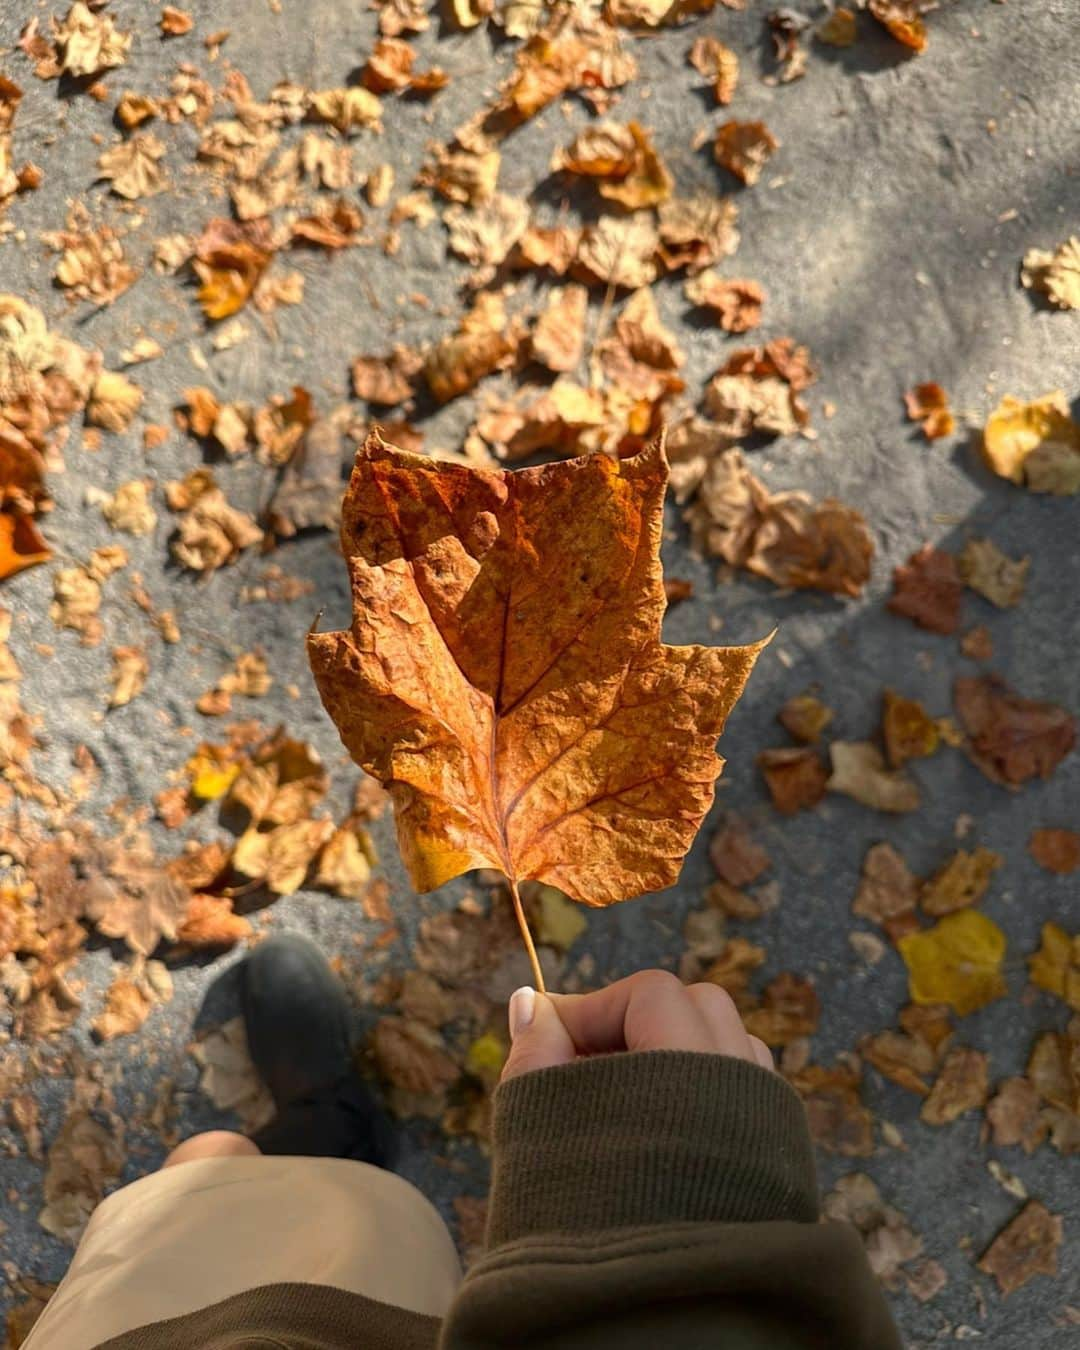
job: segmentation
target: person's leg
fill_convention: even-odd
[[[216,1130],[197,1134],[182,1142],[169,1153],[162,1165],[162,1169],[195,1160],[207,1158],[242,1157],[261,1156],[261,1151],[254,1142],[245,1136],[234,1131]]]

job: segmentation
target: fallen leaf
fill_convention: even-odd
[[[751,473],[741,452],[733,447],[710,459],[696,500],[686,511],[697,540],[707,553],[780,585],[857,597],[869,578],[874,545],[861,514],[831,497],[816,502],[803,492],[789,491],[773,494]]]
[[[574,273],[588,284],[602,284],[634,289],[651,285],[658,275],[656,256],[658,245],[657,227],[645,213],[636,213],[621,219],[605,215],[594,225],[587,227],[582,234],[574,262]]]
[[[425,378],[432,393],[439,403],[445,403],[469,391],[485,376],[509,362],[516,351],[518,335],[513,325],[508,323],[501,296],[486,291],[479,296],[473,308],[463,316],[457,332],[443,339],[428,353],[423,366]]]
[[[1031,1199],[997,1236],[978,1261],[978,1269],[995,1277],[1003,1297],[1014,1293],[1038,1274],[1053,1276],[1058,1273],[1058,1252],[1063,1239],[1063,1220],[1053,1214],[1039,1201]]]
[[[1009,558],[989,539],[972,538],[968,540],[958,560],[959,573],[964,583],[1000,608],[1015,607],[1023,597],[1031,562],[1030,555],[1020,559]]]
[[[625,124],[604,121],[587,126],[567,149],[555,153],[551,169],[594,178],[600,195],[632,211],[658,205],[671,197],[674,183],[670,173],[657,153],[645,129],[635,121]]]
[[[978,903],[986,892],[993,874],[1004,862],[1002,855],[983,847],[978,847],[973,851],[958,850],[922,887],[919,903],[926,914],[938,917]]]
[[[132,646],[120,646],[113,649],[113,667],[109,677],[112,687],[108,703],[109,708],[117,708],[127,704],[140,693],[144,687],[149,671],[149,664],[144,651],[140,648]]]
[[[893,593],[888,602],[888,608],[891,612],[910,619],[921,627],[943,635],[955,633],[959,627],[963,586],[955,558],[950,554],[927,544],[910,557],[907,564],[893,570]]]
[[[864,1173],[852,1173],[839,1179],[833,1191],[825,1197],[822,1208],[826,1218],[850,1222],[861,1234],[870,1268],[887,1289],[897,1290],[903,1285],[902,1267],[919,1256],[923,1249],[923,1239],[914,1232],[903,1215],[891,1206],[885,1205],[875,1183]]]
[[[815,379],[806,348],[797,346],[791,338],[774,339],[762,347],[741,349],[733,353],[707,384],[702,406],[722,434],[735,441],[757,433],[770,436],[793,435],[809,425],[809,412],[797,395]]]
[[[922,12],[927,7],[926,0],[868,0],[867,7],[876,20],[898,41],[916,53],[921,53],[927,46],[928,38]]]
[[[553,372],[568,372],[574,370],[580,362],[584,343],[584,330],[587,311],[588,291],[584,286],[573,284],[554,288],[549,293],[546,306],[536,321],[530,340],[532,357]]]
[[[657,641],[665,600],[654,548],[667,466],[659,446],[621,463],[602,455],[515,472],[480,471],[403,454],[375,437],[359,453],[346,504],[342,533],[356,596],[353,631],[310,635],[309,654],[321,696],[356,761],[388,786],[396,808],[399,844],[417,890],[430,889],[471,867],[494,867],[515,880],[546,880],[577,900],[599,906],[670,883],[710,801],[720,763],[712,748],[761,648],[664,648]],[[567,533],[564,495],[574,498],[573,529]],[[445,533],[445,512],[454,500],[455,533]],[[567,598],[553,609],[550,595],[559,586]],[[388,737],[378,726],[389,716],[396,728]],[[547,584],[536,588],[537,568],[546,568]],[[394,503],[412,500],[407,518]],[[531,577],[523,592],[519,566]]]
[[[58,68],[77,78],[90,77],[104,70],[121,65],[125,60],[132,41],[132,35],[118,30],[112,17],[101,13],[94,13],[88,5],[77,0],[63,20],[54,26]]]
[[[939,384],[932,382],[917,385],[905,393],[904,398],[908,419],[920,422],[923,433],[930,442],[953,434],[956,427],[955,419],[949,408],[948,396]]]
[[[156,1003],[168,1001],[172,995],[172,979],[162,962],[150,962],[133,968],[118,967],[107,992],[104,1008],[92,1024],[93,1033],[102,1041],[133,1033],[141,1027]]]
[[[477,206],[490,201],[496,196],[501,159],[500,152],[485,141],[477,150],[459,146],[436,146],[433,159],[422,168],[416,179],[418,185],[433,189],[449,201]]]
[[[316,420],[307,430],[287,465],[267,509],[269,526],[277,538],[291,538],[301,530],[316,528],[335,529],[339,526],[342,494],[342,429],[340,416],[334,415]]]
[[[986,1103],[989,1089],[988,1072],[988,1056],[984,1053],[968,1047],[957,1046],[948,1051],[939,1074],[923,1104],[919,1117],[929,1125],[943,1125],[949,1123],[968,1111],[980,1108]]]
[[[86,423],[117,433],[126,431],[143,401],[143,391],[118,372],[102,371],[96,379],[85,409]]]
[[[1080,868],[1080,835],[1075,830],[1042,828],[1033,831],[1028,844],[1029,853],[1041,867],[1059,875],[1068,875]]]
[[[1080,237],[1072,236],[1051,252],[1032,248],[1024,256],[1021,272],[1022,285],[1045,295],[1053,306],[1063,310],[1080,308]]]
[[[348,823],[337,828],[327,841],[319,855],[314,884],[344,898],[359,899],[364,895],[371,879],[372,867],[378,860],[373,844],[366,830]]]
[[[986,1117],[991,1129],[993,1143],[998,1146],[1021,1146],[1028,1155],[1040,1146],[1047,1133],[1047,1124],[1041,1115],[1039,1094],[1028,1078],[1013,1077],[1003,1081],[986,1107]]]
[[[457,1081],[462,1072],[448,1053],[442,1038],[434,1028],[414,1019],[383,1016],[376,1025],[372,1045],[375,1060],[381,1075],[395,1087],[411,1094],[425,1095],[441,1093]]]
[[[810,1036],[816,1031],[820,1015],[820,1003],[813,984],[807,979],[785,972],[778,976],[763,990],[762,1005],[746,1014],[744,1020],[747,1031],[772,1047],[787,1045],[798,1037]]]
[[[1018,484],[1025,484],[1032,491],[1068,496],[1080,492],[1080,429],[1070,416],[1068,402],[1063,391],[1059,390],[1028,403],[1007,394],[987,420],[983,434],[983,456],[993,472]]]
[[[159,22],[159,26],[164,37],[170,37],[181,36],[191,31],[194,25],[194,20],[191,14],[172,6],[165,6],[161,11]]]
[[[932,928],[901,937],[897,945],[908,968],[911,997],[918,1004],[948,1003],[959,1015],[965,1015],[1006,994],[1007,989],[1001,970],[1006,948],[1005,936],[993,921],[972,907],[948,915]]]
[[[331,124],[342,134],[347,135],[359,130],[381,131],[382,104],[375,94],[358,85],[309,92],[307,114],[314,120]]]
[[[790,814],[815,806],[825,796],[828,773],[818,753],[810,747],[768,749],[758,753],[756,762],[761,770],[775,808],[783,814]]]
[[[765,293],[757,282],[747,279],[727,279],[709,269],[690,278],[683,289],[687,300],[712,312],[724,330],[733,333],[742,333],[760,325]]]
[[[937,722],[928,715],[922,705],[916,700],[903,697],[890,688],[884,691],[884,705],[882,719],[882,734],[889,762],[893,768],[899,768],[910,759],[929,756],[936,751],[940,743],[941,735]]]
[[[1017,694],[996,674],[956,678],[953,688],[954,702],[960,721],[969,737],[971,758],[986,776],[1003,785],[1019,785],[1035,777],[1048,778],[1076,745],[1076,719],[1064,709],[1052,703],[1028,699]]]
[[[821,733],[832,723],[834,712],[813,695],[799,695],[788,699],[777,715],[780,723],[797,741],[806,744],[816,744],[820,739]]]
[[[1071,938],[1064,929],[1053,923],[1045,923],[1041,931],[1041,947],[1028,959],[1029,977],[1032,983],[1061,999],[1075,1012],[1080,1012],[1080,934]]]
[[[758,879],[771,865],[771,861],[765,849],[753,839],[749,825],[742,817],[729,813],[712,838],[709,849],[710,860],[721,879],[734,887],[745,886]]]
[[[588,924],[579,907],[554,886],[536,884],[532,888],[532,894],[525,899],[536,941],[565,952],[587,931]]]
[[[410,348],[396,343],[388,357],[363,356],[354,358],[352,365],[352,382],[355,395],[373,404],[384,406],[396,406],[414,396],[414,380],[424,366],[423,358]]]
[[[856,16],[850,9],[839,7],[827,15],[817,27],[814,34],[815,38],[827,45],[842,48],[854,45],[858,34]]]
[[[377,94],[412,89],[415,93],[430,94],[444,87],[449,81],[449,76],[438,66],[422,72],[413,72],[417,52],[407,43],[399,38],[384,37],[375,43],[362,72],[364,86]]]
[[[321,203],[315,213],[297,218],[291,226],[291,242],[334,250],[355,245],[359,240],[359,231],[363,223],[363,216],[359,209],[342,197],[338,197],[334,202],[326,204]]]
[[[151,132],[137,134],[104,152],[98,159],[98,177],[111,181],[111,191],[122,197],[133,200],[154,195],[164,190],[165,182],[159,163],[165,153],[165,144]]]
[[[209,471],[196,471],[180,484],[171,484],[165,489],[170,508],[181,512],[176,535],[171,544],[173,556],[184,566],[194,571],[209,572],[234,561],[243,550],[261,542],[263,534],[250,515],[230,505]],[[186,485],[189,490],[179,492],[175,490]]]
[[[193,266],[201,284],[197,293],[198,300],[207,318],[214,321],[229,317],[239,311],[251,297],[272,256],[264,220],[236,222],[221,218],[214,218],[208,222],[195,245]]]
[[[137,479],[122,484],[111,494],[106,494],[100,503],[103,516],[112,528],[138,537],[152,533],[158,518],[150,503],[150,486],[145,480]]]
[[[853,913],[873,920],[887,927],[914,914],[919,889],[917,880],[898,851],[886,841],[872,845],[864,858],[858,891],[852,906]]]
[[[863,1059],[884,1076],[907,1090],[926,1098],[930,1091],[927,1080],[937,1066],[939,1058],[933,1047],[919,1037],[900,1031],[886,1030],[873,1036],[863,1038],[859,1043],[859,1052]]]
[[[234,1111],[239,1115],[244,1130],[250,1136],[269,1122],[275,1114],[274,1101],[251,1061],[243,1017],[238,1015],[204,1035],[190,1047],[191,1056],[201,1068],[200,1089],[219,1110]]]
[[[873,1116],[861,1100],[859,1092],[860,1075],[857,1070],[842,1064],[830,1068],[812,1064],[789,1076],[789,1081],[802,1098],[812,1138],[815,1144],[828,1152],[848,1157],[866,1157],[874,1152]]]
[[[715,101],[720,105],[731,104],[739,80],[739,61],[736,53],[713,36],[699,36],[693,43],[688,53],[689,64],[700,74],[712,84]]]
[[[833,772],[826,785],[829,791],[840,792],[873,809],[901,813],[916,810],[921,802],[917,784],[902,771],[886,769],[884,757],[872,742],[853,742],[833,741],[829,748]]]
[[[771,133],[763,122],[757,121],[744,122],[730,120],[718,126],[713,144],[714,156],[717,162],[747,185],[752,185],[757,182],[768,160],[781,144]]]
[[[93,1211],[103,1197],[106,1187],[119,1178],[124,1162],[124,1154],[118,1139],[84,1109],[76,1108],[69,1111],[48,1153],[43,1184],[45,1206],[39,1214],[39,1223],[49,1233],[72,1246],[78,1242]]]

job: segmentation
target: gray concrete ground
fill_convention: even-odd
[[[773,719],[782,701],[814,684],[837,714],[835,734],[854,739],[874,733],[885,684],[947,713],[953,675],[969,668],[955,647],[886,613],[891,570],[927,538],[958,549],[970,533],[988,534],[1010,555],[1033,555],[1028,595],[1018,611],[1000,612],[969,595],[964,617],[991,629],[997,668],[1022,692],[1080,709],[1077,590],[1080,572],[1075,500],[1036,498],[988,476],[964,434],[930,447],[902,417],[901,392],[920,380],[937,379],[975,427],[1003,394],[1078,393],[1080,317],[1046,310],[1018,286],[1018,262],[1029,246],[1052,247],[1076,230],[1080,212],[1080,90],[1075,77],[1075,0],[1002,4],[957,0],[930,14],[930,49],[916,60],[876,30],[845,51],[813,46],[806,78],[788,87],[769,87],[765,5],[748,5],[631,43],[642,71],[614,111],[648,122],[682,192],[732,190],[694,134],[717,119],[684,57],[695,35],[714,34],[739,51],[745,73],[731,115],[764,119],[782,144],[759,185],[738,194],[742,243],[730,273],[760,279],[768,293],[763,336],[792,335],[809,346],[822,375],[810,394],[819,441],[784,440],[752,455],[768,484],[839,496],[865,512],[878,544],[872,583],[858,603],[787,594],[745,578],[718,586],[711,566],[694,557],[673,507],[664,565],[696,589],[666,620],[668,641],[716,641],[711,618],[734,643],[780,628],[729,725],[721,802],[751,814],[772,857],[783,900],[751,933],[768,951],[767,975],[789,969],[814,975],[824,1008],[814,1058],[826,1064],[868,1032],[893,1025],[907,994],[903,966],[892,948],[874,968],[859,963],[849,943],[851,902],[866,847],[886,837],[924,874],[952,851],[957,817],[971,814],[975,839],[1007,857],[983,907],[1009,934],[1009,997],[962,1021],[961,1040],[989,1052],[994,1080],[1022,1070],[1036,1032],[1064,1025],[1065,1008],[1045,995],[1024,999],[1024,960],[1048,918],[1076,927],[1076,887],[1037,868],[1024,847],[1034,826],[1078,824],[1080,757],[1071,756],[1051,780],[1013,794],[990,783],[960,754],[941,754],[913,767],[926,799],[919,813],[892,820],[836,796],[790,820],[771,812],[753,762],[759,748],[786,741]],[[148,394],[142,420],[167,422],[184,386],[206,382],[225,397],[257,400],[301,382],[329,408],[346,394],[348,358],[395,339],[414,344],[447,330],[466,268],[445,258],[442,227],[407,232],[398,258],[372,248],[298,257],[307,297],[231,351],[213,351],[189,291],[149,271],[110,308],[72,310],[51,284],[52,257],[35,236],[62,226],[67,198],[83,198],[96,218],[123,219],[94,177],[94,132],[109,132],[108,108],[35,80],[17,51],[0,63],[25,88],[15,151],[44,165],[45,184],[9,211],[28,241],[0,246],[0,285],[41,305],[54,327],[103,350],[111,367],[137,330],[161,340],[167,356],[132,373]],[[168,513],[161,509],[157,532],[128,546],[155,602],[176,608],[184,642],[157,649],[145,695],[101,718],[110,647],[146,636],[134,607],[106,601],[106,641],[88,650],[47,621],[52,565],[7,582],[0,597],[18,615],[11,644],[25,671],[24,705],[44,716],[48,742],[37,763],[63,777],[74,746],[88,744],[104,769],[92,808],[100,814],[117,797],[144,804],[190,751],[191,702],[240,652],[261,644],[278,679],[258,714],[314,741],[334,770],[337,790],[351,780],[307,673],[302,640],[316,604],[238,604],[266,563],[250,555],[202,583],[167,563]],[[1045,1350],[1076,1343],[1061,1310],[1080,1303],[1079,1165],[1045,1146],[1032,1157],[986,1144],[978,1113],[936,1130],[920,1123],[918,1098],[868,1072],[867,1101],[904,1141],[865,1162],[887,1199],[904,1211],[949,1275],[948,1287],[926,1306],[901,1293],[894,1310],[912,1347],[971,1337],[1002,1350]],[[137,36],[128,64],[107,79],[111,89],[163,90],[179,59],[206,65],[200,36],[230,28],[225,54],[261,94],[282,77],[316,87],[340,84],[371,48],[374,12],[328,0],[194,3],[195,34],[162,44],[146,5],[120,0],[109,8]],[[482,31],[440,35],[437,24],[415,44],[451,72],[452,87],[428,106],[401,101],[388,111],[386,136],[357,142],[358,166],[392,159],[402,185],[421,164],[427,141],[445,139],[494,89],[513,53]],[[184,1133],[223,1121],[196,1089],[197,1071],[185,1052],[195,1014],[232,956],[177,968],[175,998],[138,1035],[96,1048],[82,1022],[74,1034],[85,1050],[121,1071],[120,1108],[175,1076]],[[711,877],[705,828],[673,890],[590,917],[586,946],[605,980],[676,957],[683,917]],[[1060,1272],[1004,1300],[972,1261],[1019,1206],[986,1171],[996,1157],[1066,1222]],[[148,472],[136,427],[92,455],[71,444],[47,529],[60,563],[112,538],[82,495]],[[71,1253],[37,1227],[42,1170],[11,1147],[0,1163],[0,1256],[41,1279],[58,1279]],[[188,170],[196,132],[182,125],[168,133],[175,190],[149,200],[131,251],[140,262],[163,232],[197,228],[218,209]],[[411,1128],[404,1170],[445,1209],[458,1191],[483,1192],[484,1160],[422,1122]],[[544,175],[550,153],[588,119],[578,104],[567,118],[557,106],[516,135],[504,159],[500,188],[527,195]],[[344,567],[324,533],[289,542],[273,560],[315,583],[328,627],[348,615]],[[279,902],[274,919],[347,956],[361,921],[343,901],[307,892]],[[741,339],[687,326],[680,284],[656,287],[664,319],[681,333],[694,390]],[[386,819],[375,827],[404,938],[393,961],[409,965],[408,939],[425,908],[452,905],[460,886],[418,902],[409,891]],[[268,472],[249,460],[218,469],[231,500],[254,511],[267,498]],[[201,462],[197,444],[176,433],[148,462],[162,481]],[[429,445],[454,445],[469,409],[455,404],[426,424]],[[162,1157],[160,1140],[135,1132],[124,1179],[134,1179]],[[66,1084],[52,1079],[40,1087],[47,1144],[62,1118]],[[91,991],[107,984],[114,955],[99,947],[78,966]],[[0,45],[12,46],[30,8],[0,0]],[[822,1157],[822,1185],[862,1164]],[[431,312],[394,303],[407,290],[430,296]],[[207,376],[190,359],[195,348],[210,361]]]

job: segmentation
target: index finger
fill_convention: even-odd
[[[562,1022],[580,1054],[594,1054],[631,1049],[637,1050],[679,1048],[709,1052],[715,1049],[708,1026],[678,978],[669,972],[652,970],[637,973],[595,992],[583,995],[549,995]]]

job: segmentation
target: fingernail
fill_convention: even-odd
[[[519,1033],[530,1025],[533,1020],[535,1011],[536,991],[530,986],[523,986],[516,990],[511,996],[508,1007],[508,1015],[510,1035],[512,1042]]]

